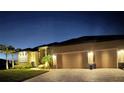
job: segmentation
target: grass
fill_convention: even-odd
[[[35,70],[21,69],[12,69],[10,70],[0,70],[0,82],[20,82],[33,77],[44,73],[49,71],[45,70]]]

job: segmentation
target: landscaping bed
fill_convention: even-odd
[[[0,70],[0,82],[20,82],[25,80],[36,76],[44,73],[48,72],[48,70],[38,70],[24,69],[12,69],[10,70]]]

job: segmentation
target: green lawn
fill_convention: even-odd
[[[23,69],[20,69],[16,70],[18,69],[15,69],[11,70],[0,70],[0,82],[17,82],[24,81],[25,80],[33,77],[44,73],[49,71],[45,70],[29,70],[25,69],[21,70]]]

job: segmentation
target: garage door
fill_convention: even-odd
[[[87,58],[84,57],[86,57],[86,53],[71,53],[69,54],[63,54],[62,57],[62,65],[63,67],[61,68],[85,68],[83,67],[87,66]],[[84,63],[84,61],[85,61],[85,62]]]
[[[117,66],[117,57],[116,50],[107,50],[105,51],[97,51],[95,54],[95,61],[97,68],[116,68]]]

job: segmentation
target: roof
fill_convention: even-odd
[[[38,49],[34,48],[28,48],[24,49],[20,49],[19,52],[28,51],[33,51],[31,52],[35,51],[38,51]]]
[[[40,47],[49,46],[47,47],[54,46],[62,46],[75,44],[88,43],[93,42],[91,43],[96,42],[102,42],[107,41],[120,40],[124,40],[124,35],[101,35],[97,36],[84,36],[77,38],[75,38],[68,40],[60,42],[56,42],[48,44],[42,45],[32,48],[27,48],[20,51],[38,51],[39,46]]]
[[[95,42],[100,42],[109,41],[118,40],[122,40],[123,39],[124,41],[124,35],[101,35],[97,36],[85,36],[77,38],[75,38],[68,40],[60,42],[56,42],[44,45],[38,46],[33,49],[35,49],[39,47],[48,46],[62,46],[76,44],[84,43]]]

